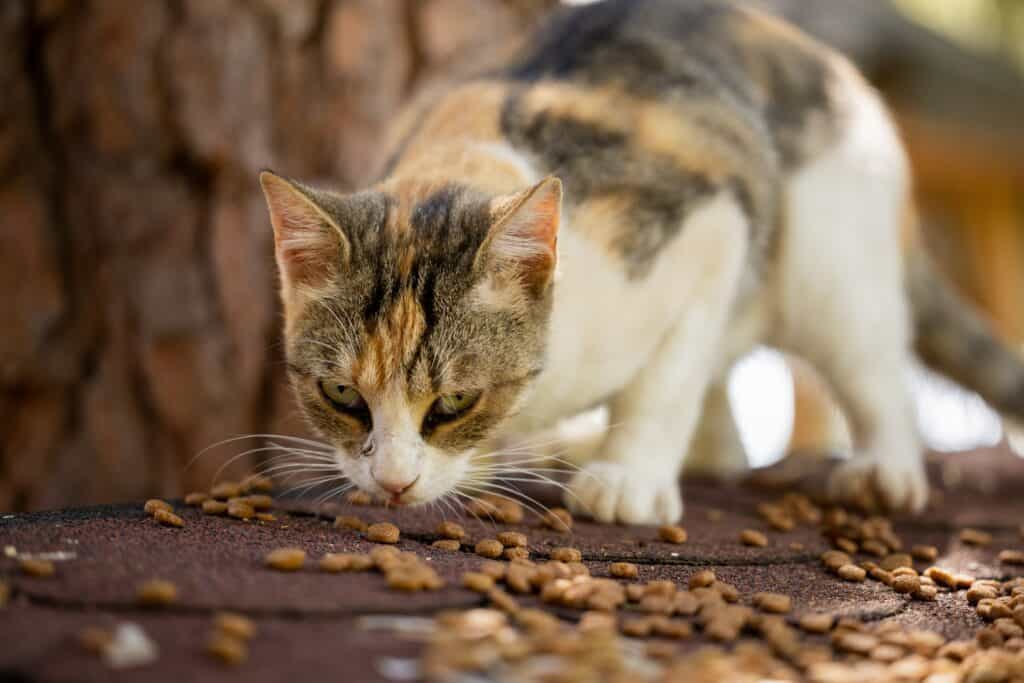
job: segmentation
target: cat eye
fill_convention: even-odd
[[[366,402],[358,391],[350,386],[332,383],[327,381],[321,380],[319,384],[320,391],[336,410],[354,415],[361,418],[369,413]]]
[[[429,428],[446,422],[450,422],[462,416],[476,404],[480,396],[480,392],[458,392],[441,396],[434,401],[424,421],[424,427]]]

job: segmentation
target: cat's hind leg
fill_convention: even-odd
[[[749,462],[732,409],[728,394],[728,372],[711,384],[706,394],[700,420],[690,446],[684,465],[686,473],[695,473],[720,476],[734,476],[749,470]]]
[[[685,455],[699,419],[705,392],[717,370],[722,336],[728,323],[746,264],[748,237],[747,219],[731,196],[720,196],[688,218],[678,238],[659,259],[656,268],[671,268],[672,291],[652,292],[651,296],[678,296],[678,312],[653,354],[628,385],[609,401],[609,430],[596,461],[588,464],[573,476],[566,501],[573,509],[587,513],[600,521],[637,524],[672,523],[683,513],[678,481]],[[665,281],[654,273],[649,281]]]

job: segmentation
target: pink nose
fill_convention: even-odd
[[[375,476],[375,480],[382,489],[397,496],[401,495],[410,489],[418,480],[419,476],[411,480],[405,480],[377,479]]]

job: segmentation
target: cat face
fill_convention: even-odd
[[[443,495],[474,476],[473,457],[501,421],[516,410],[542,366],[551,299],[562,184],[553,177],[511,196],[489,197],[460,186],[397,181],[348,197],[319,191],[265,172],[260,176],[273,224],[284,308],[287,357],[293,386],[310,424],[336,447],[338,466],[359,488],[397,503],[422,503]]]

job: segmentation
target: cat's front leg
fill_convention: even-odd
[[[609,429],[596,461],[585,466],[571,478],[566,504],[603,522],[638,524],[672,523],[682,515],[683,506],[678,482],[686,452],[698,422],[705,393],[718,368],[722,336],[733,311],[733,304],[746,261],[746,223],[737,207],[723,198],[684,225],[682,257],[678,263],[680,275],[679,286],[672,294],[680,298],[679,314],[648,361],[627,386],[609,401]]]

